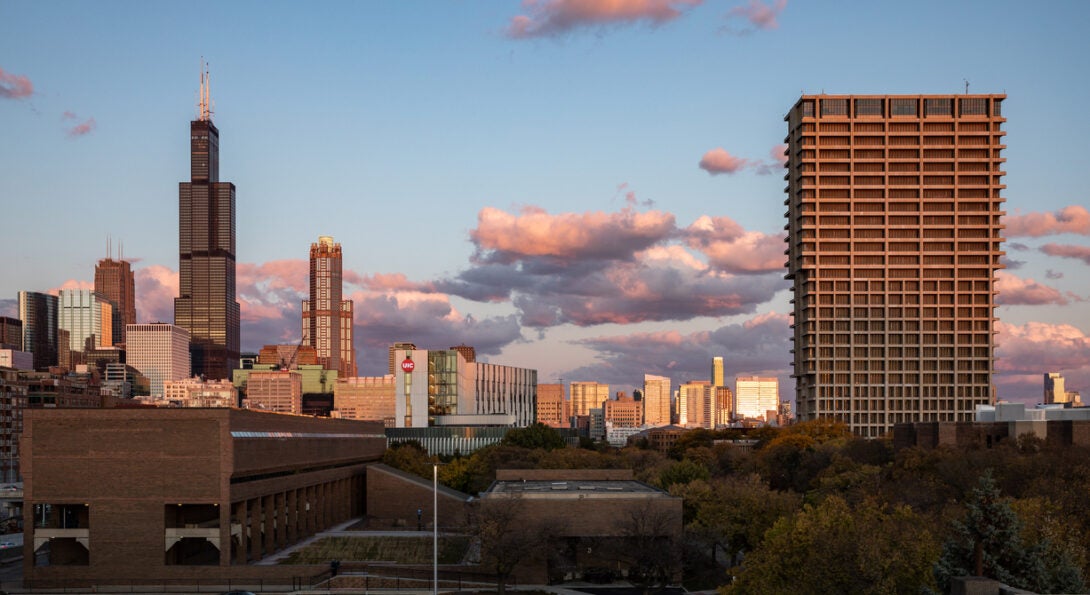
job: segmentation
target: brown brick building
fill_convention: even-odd
[[[824,418],[846,422],[858,436],[880,436],[902,421],[970,421],[975,405],[993,403],[995,273],[1002,268],[1003,164],[1003,95],[822,95],[803,95],[787,115],[787,278],[792,281],[794,372],[799,421]]]
[[[276,568],[247,565],[336,523],[365,513],[365,466],[381,457],[386,445],[380,424],[229,409],[30,409],[25,412],[22,444],[24,488],[24,578],[29,582],[102,583],[137,580],[212,580],[236,577],[277,575]]]

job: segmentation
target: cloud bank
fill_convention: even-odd
[[[1006,227],[1006,236],[1010,238],[1017,237],[1037,237],[1067,233],[1083,235],[1090,235],[1090,212],[1084,206],[1072,205],[1053,213],[1044,213],[1038,212],[1023,214],[1007,215],[1004,220]]]
[[[645,23],[655,26],[662,25],[679,17],[687,10],[700,4],[703,0],[524,0],[523,5],[528,14],[518,15],[512,18],[505,32],[507,36],[514,39],[559,36],[579,29]]]

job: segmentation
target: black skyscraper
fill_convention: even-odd
[[[230,182],[219,182],[218,146],[219,138],[218,130],[212,122],[207,73],[202,73],[199,118],[191,123],[191,181],[179,183],[179,297],[175,299],[175,324],[188,330],[191,335],[192,373],[212,379],[230,378],[232,369],[238,367],[240,344],[240,307],[236,299],[235,216],[235,186]]]

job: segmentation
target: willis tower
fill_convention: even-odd
[[[240,346],[240,307],[236,299],[235,212],[235,187],[233,183],[219,181],[219,131],[212,122],[209,77],[206,69],[202,74],[197,119],[191,122],[191,181],[179,183],[179,297],[174,300],[175,325],[187,329],[191,336],[192,374],[210,379],[230,379],[232,370],[238,366]]]

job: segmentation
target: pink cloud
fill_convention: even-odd
[[[96,126],[96,123],[93,117],[91,117],[76,125],[71,127],[67,131],[67,135],[71,138],[77,138],[88,134],[94,130]]]
[[[677,19],[685,10],[700,4],[703,0],[524,0],[523,6],[530,14],[514,16],[505,32],[508,37],[519,39],[561,35],[580,28],[647,22],[656,26]]]
[[[690,247],[705,254],[714,268],[731,273],[764,273],[784,270],[784,233],[769,235],[754,231],[746,231],[741,225],[727,217],[711,217],[704,215],[683,231],[686,242]]]
[[[475,258],[484,262],[508,262],[521,257],[549,257],[563,261],[592,258],[624,258],[639,250],[655,244],[675,232],[675,220],[673,215],[657,211],[641,213],[630,208],[614,213],[599,212],[551,214],[537,207],[526,207],[517,215],[487,206],[478,213],[478,227],[470,232],[471,240],[478,246]]]
[[[12,74],[0,69],[0,98],[15,99],[19,99],[31,96],[34,92],[32,82],[25,76]]]
[[[999,271],[996,275],[997,303],[1003,305],[1039,305],[1050,304],[1065,305],[1070,302],[1059,290],[1039,283],[1035,280],[1022,278],[1004,271]]]
[[[1037,237],[1069,233],[1083,235],[1090,235],[1090,212],[1084,206],[1072,205],[1053,213],[1044,213],[1038,212],[1023,214],[1008,215],[1004,220],[1007,237]]]
[[[137,320],[141,322],[174,322],[174,298],[178,296],[179,288],[178,272],[161,265],[152,265],[145,267],[139,268],[134,271],[137,315]]]
[[[78,117],[74,112],[68,111],[64,111],[61,117],[62,120],[77,119]]]
[[[93,290],[95,284],[91,281],[70,279],[65,281],[58,287],[50,289],[48,293],[52,295],[58,295],[61,290],[84,290],[88,289]]]
[[[749,161],[732,155],[722,148],[716,148],[706,152],[699,162],[699,167],[712,175],[725,174],[733,174],[743,170],[749,165]]]
[[[788,149],[788,144],[780,144],[770,148],[769,154],[773,161],[777,163],[782,167],[787,164],[788,158],[786,152]]]
[[[727,21],[741,20],[747,24],[742,28],[735,28],[725,27],[726,31],[734,33],[748,33],[758,30],[770,30],[778,28],[779,24],[777,20],[780,14],[786,8],[787,0],[776,0],[767,4],[758,0],[750,0],[748,4],[732,8],[727,14]]]
[[[374,291],[409,291],[430,292],[434,291],[434,284],[429,282],[412,282],[404,273],[392,273],[388,274],[378,273],[371,275],[362,275],[346,269],[343,273],[343,278],[346,283]]]
[[[1084,246],[1065,244],[1055,244],[1051,243],[1040,247],[1040,251],[1048,255],[1081,260],[1090,265],[1090,247]]]
[[[1074,325],[1030,322],[1020,325],[1007,324],[1000,321],[995,325],[998,332],[997,341],[996,381],[999,398],[1037,403],[1042,400],[1043,381],[1042,377],[1045,372],[1060,372],[1064,374],[1068,390],[1081,390],[1085,395],[1090,381],[1090,336]]]

